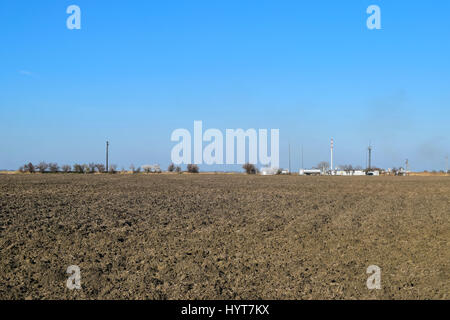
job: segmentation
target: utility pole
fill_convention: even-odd
[[[108,170],[108,159],[109,153],[108,155],[109,151],[109,141],[106,141],[106,172],[110,172]]]
[[[291,174],[291,158],[290,149],[291,151],[290,146],[290,142],[289,144],[289,174]]]
[[[447,154],[446,159],[446,174],[450,173],[449,172],[449,167],[448,162],[449,158]]]
[[[303,145],[302,143],[301,152],[301,157],[302,165],[302,169],[304,169],[304,156],[303,149]]]
[[[370,171],[371,167],[371,156],[372,150],[371,143],[369,143],[368,152],[368,168]]]

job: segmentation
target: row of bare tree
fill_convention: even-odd
[[[88,163],[90,164],[74,164],[73,166],[69,165],[62,165],[61,167],[56,163],[51,163],[41,162],[36,165],[30,162],[19,168],[19,172],[24,172],[33,173],[37,172],[44,173],[48,172],[53,173],[62,172],[67,173],[71,172],[80,173],[93,173],[97,172],[104,173],[106,172],[105,166],[102,164]],[[117,166],[112,164],[109,168],[109,173],[117,173]]]
[[[104,164],[98,164],[92,163],[86,164],[62,165],[61,167],[56,163],[51,163],[41,162],[36,165],[30,162],[20,167],[18,171],[24,173],[34,173],[38,172],[43,173],[56,173],[60,172],[67,173],[71,172],[76,173],[106,173],[106,169]],[[181,166],[175,166],[172,162],[168,168],[168,172],[174,172],[181,173],[182,171]],[[187,164],[187,171],[191,173],[198,173],[199,169],[197,165],[193,164]],[[133,173],[141,173],[141,167],[135,167],[132,163],[130,166],[130,171]],[[109,166],[108,171],[110,173],[117,173],[117,165],[113,164]],[[144,168],[143,172],[151,172]],[[123,168],[122,171],[126,171]]]

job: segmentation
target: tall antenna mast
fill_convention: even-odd
[[[371,167],[371,159],[372,147],[370,142],[369,141],[368,154],[368,168],[370,171]]]
[[[109,151],[109,141],[106,141],[106,172],[110,172],[108,170],[108,159],[109,153],[108,155]]]

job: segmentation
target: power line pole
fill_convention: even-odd
[[[109,141],[106,141],[106,172],[108,172],[108,159],[109,153],[108,155],[109,151]]]
[[[370,171],[371,167],[371,156],[372,150],[371,143],[369,143],[368,152],[368,168]]]
[[[291,174],[291,155],[290,150],[291,152],[290,146],[290,142],[289,144],[289,174]]]
[[[302,143],[301,152],[301,157],[302,165],[302,169],[304,169],[304,156],[303,149],[303,145]]]
[[[448,161],[449,158],[447,154],[446,159],[446,174],[450,173],[449,172],[449,168]]]

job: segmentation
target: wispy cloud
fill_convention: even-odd
[[[32,72],[25,70],[19,70],[19,72],[18,70],[19,74],[27,76],[32,76],[33,74]]]

